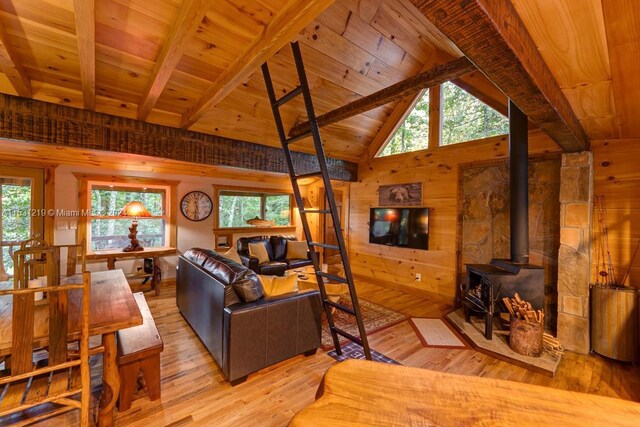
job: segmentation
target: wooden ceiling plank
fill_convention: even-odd
[[[2,26],[0,26],[0,70],[4,72],[18,95],[29,98],[32,94],[31,82],[23,66],[19,61],[19,59],[10,42],[9,39]]]
[[[602,2],[609,55],[612,74],[612,81],[615,103],[615,109],[619,119],[618,124],[621,138],[640,138],[640,122],[638,118],[640,111],[638,104],[638,95],[640,91],[640,73],[638,73],[638,53],[640,49],[640,11],[636,2],[604,0]]]
[[[301,0],[290,0],[266,26],[260,35],[254,39],[251,43],[227,69],[218,77],[214,83],[205,93],[183,116],[181,127],[187,128],[194,124],[207,110],[218,103],[240,83],[250,77],[257,69],[280,49],[288,43],[304,28],[331,4],[334,0],[319,0],[315,1]]]
[[[538,125],[563,149],[570,152],[588,150],[589,142],[585,132],[566,98],[538,50],[535,44],[511,3],[507,1],[472,0],[463,2],[456,0],[410,0],[427,19],[429,19],[446,36],[533,121]]]
[[[81,83],[84,101],[84,108],[92,111],[95,110],[96,100],[96,55],[95,32],[95,0],[74,0],[76,32],[80,70]]]
[[[137,116],[139,120],[145,120],[154,107],[187,47],[187,43],[198,28],[210,6],[210,0],[185,0],[181,5],[177,17],[170,30],[166,41],[162,47],[152,74],[139,103],[139,107]]]
[[[462,57],[446,64],[436,66],[428,71],[421,73],[415,76],[404,80],[393,85],[334,110],[317,117],[318,126],[324,126],[364,112],[391,102],[398,101],[420,90],[458,77],[474,70],[473,64],[464,57]],[[309,131],[309,121],[298,125],[291,129],[289,133],[289,137],[293,137],[301,135]]]

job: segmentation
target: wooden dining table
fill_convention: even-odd
[[[90,336],[100,335],[104,350],[103,365],[103,386],[98,418],[98,426],[112,426],[115,403],[119,394],[120,380],[117,363],[116,331],[142,324],[142,317],[124,273],[120,269],[91,273]],[[12,297],[3,295],[0,299],[0,357],[11,355],[11,327]],[[48,334],[48,304],[36,305],[34,332],[34,344],[40,346],[47,345],[46,338]],[[81,296],[80,292],[72,291],[69,297],[69,339],[75,339],[79,336],[80,324],[80,308]],[[66,278],[65,283],[81,283],[82,278],[78,275]]]

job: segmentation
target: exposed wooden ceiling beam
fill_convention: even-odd
[[[13,96],[0,94],[0,115],[3,119],[0,126],[0,137],[20,143],[36,142],[50,145],[148,156],[203,165],[241,168],[285,174],[288,170],[282,149],[263,145],[144,122],[136,120]],[[350,181],[357,180],[357,164],[342,160],[327,159],[331,179]],[[294,167],[300,173],[308,173],[319,170],[317,156],[299,152],[292,152]]]
[[[589,142],[583,129],[567,100],[536,47],[526,28],[509,1],[474,0],[411,0],[421,13],[427,17],[447,37],[534,122],[539,126],[563,149],[570,152],[580,151],[589,149]]]
[[[152,74],[146,87],[138,107],[137,116],[138,120],[145,120],[153,109],[178,63],[187,47],[187,43],[196,31],[210,7],[210,0],[183,0],[178,15],[171,28],[168,37],[159,54]]]
[[[209,110],[223,99],[241,83],[247,79],[265,62],[280,49],[296,37],[298,33],[310,23],[335,0],[290,0],[264,28],[260,35],[255,38],[240,56],[228,67],[221,74],[196,103],[187,111],[182,116],[181,128],[189,128]]]
[[[30,80],[27,75],[26,71],[18,60],[17,56],[10,43],[2,25],[0,25],[0,70],[5,73],[11,84],[19,96],[30,98],[32,95],[32,90]]]
[[[398,101],[423,89],[454,79],[475,69],[472,63],[463,57],[442,65],[436,66],[428,71],[423,72],[343,106],[317,117],[318,126],[325,126],[392,102]],[[294,126],[289,132],[289,137],[296,137],[309,132],[309,121]]]
[[[81,82],[84,104],[84,108],[92,111],[95,110],[96,98],[96,82],[95,27],[95,0],[74,0],[75,20]]]

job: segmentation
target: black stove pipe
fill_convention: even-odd
[[[509,155],[510,177],[510,201],[511,261],[518,264],[527,264],[529,260],[529,237],[528,204],[528,118],[510,99],[508,107],[509,121]]]

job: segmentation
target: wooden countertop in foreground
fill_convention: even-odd
[[[432,426],[506,425],[523,426],[535,425],[580,426],[637,426],[640,419],[640,403],[600,396],[549,388],[502,380],[450,374],[422,369],[358,360],[349,360],[333,366],[326,372],[318,392],[318,400],[301,411],[292,420],[289,426]]]

